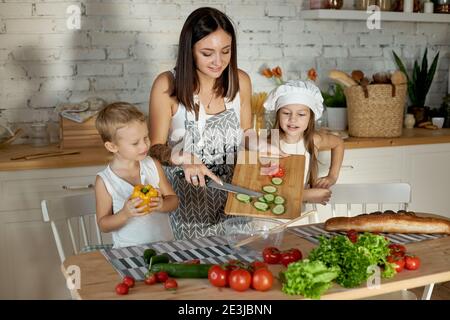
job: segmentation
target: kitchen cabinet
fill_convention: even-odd
[[[42,199],[64,195],[91,192],[96,173],[102,170],[105,166],[94,166],[90,167],[79,167],[60,169],[47,169],[12,171],[0,171],[0,262],[0,284],[0,299],[59,299],[70,298],[70,294],[65,286],[65,281],[60,271],[60,262],[50,225],[43,222],[40,204]],[[93,231],[94,221],[90,221],[87,228]],[[69,243],[68,237],[62,241]]]
[[[450,189],[450,143],[441,143],[439,144],[432,144],[375,148],[347,149],[345,153],[340,175],[337,183],[381,183],[404,182],[411,184],[412,194],[409,209],[413,211],[433,213],[450,218],[450,199],[448,190]],[[325,151],[319,153],[319,172],[321,176],[327,174],[330,162],[330,152]],[[320,218],[329,216],[323,213],[324,207],[319,205]]]

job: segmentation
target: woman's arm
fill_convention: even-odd
[[[343,161],[344,153],[344,144],[343,139],[335,135],[326,133],[317,133],[314,138],[315,143],[319,150],[331,149],[331,161],[329,171],[327,177],[322,178],[318,179],[314,187],[321,188],[328,188],[336,183],[339,176],[340,169]]]
[[[101,177],[97,175],[95,183],[96,211],[97,223],[101,231],[107,233],[119,229],[125,225],[129,217],[141,215],[147,207],[137,208],[142,201],[143,200],[137,198],[129,200],[125,203],[123,208],[117,213],[113,215],[113,210],[112,197],[108,192],[104,183]]]
[[[240,105],[240,124],[243,131],[244,131],[252,127],[252,123],[251,104],[252,89],[251,80],[247,73],[239,69],[239,83]]]

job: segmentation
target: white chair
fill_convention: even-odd
[[[363,213],[369,213],[374,211],[395,210],[408,210],[408,205],[411,199],[411,188],[409,184],[405,183],[378,183],[374,184],[337,184],[331,187],[332,194],[329,203],[331,207],[331,217],[346,215],[348,217]],[[413,292],[402,292],[400,296],[391,295],[383,295],[379,297],[382,299],[389,299],[393,298],[398,299],[411,298]],[[426,286],[421,300],[430,300],[434,284],[431,284]],[[318,205],[314,204],[313,209],[318,211]],[[317,214],[314,221],[318,222]]]
[[[95,196],[93,192],[86,194],[81,194],[49,199],[41,201],[41,208],[44,222],[50,222],[60,260],[62,264],[66,258],[64,247],[69,247],[67,245],[67,234],[60,233],[58,229],[57,224],[64,227],[70,236],[71,248],[71,254],[77,254],[80,252],[86,252],[103,248],[111,248],[112,244],[104,244],[102,236],[95,219],[96,205]],[[88,236],[88,232],[87,223],[91,225],[95,224],[96,244],[93,240],[94,236]],[[80,241],[82,237],[83,246],[77,245]]]

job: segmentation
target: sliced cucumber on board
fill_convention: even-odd
[[[277,215],[281,215],[284,214],[285,210],[285,209],[284,205],[280,204],[276,205],[272,208],[272,213]]]
[[[253,204],[256,209],[260,211],[267,211],[269,209],[269,205],[266,203],[257,201]]]
[[[285,199],[281,196],[279,196],[277,195],[274,200],[274,202],[277,206],[279,204],[283,204],[285,203]]]
[[[245,203],[249,203],[251,202],[251,198],[250,196],[246,194],[242,194],[238,193],[236,196],[237,200],[238,200]]]
[[[277,190],[277,188],[271,185],[265,185],[267,186],[263,186],[262,189],[264,192],[269,193],[275,193]]]
[[[284,182],[283,181],[282,179],[278,177],[275,177],[271,179],[271,182],[275,185],[280,185]]]

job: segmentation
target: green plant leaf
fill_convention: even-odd
[[[431,66],[428,72],[427,77],[425,81],[425,95],[427,94],[431,86],[435,73],[436,70],[439,57],[439,51],[434,58]]]

